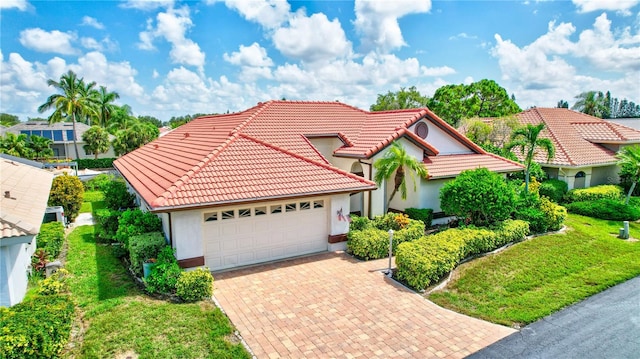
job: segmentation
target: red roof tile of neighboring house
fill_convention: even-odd
[[[611,164],[616,163],[615,152],[599,145],[605,143],[640,143],[640,131],[578,112],[560,108],[533,108],[515,115],[524,124],[534,124],[545,123],[545,128],[541,134],[543,138],[548,138],[554,143],[556,151],[555,157],[548,164],[563,166],[583,166],[605,164]],[[541,163],[547,163],[546,151],[539,151],[535,157],[535,161]]]
[[[373,183],[333,167],[309,141],[315,137],[337,137],[345,144],[333,152],[337,157],[370,158],[397,138],[405,137],[423,149],[427,155],[435,156],[439,151],[406,128],[425,117],[477,153],[486,153],[427,109],[418,109],[378,112],[369,112],[336,102],[269,101],[238,113],[201,117],[182,126],[162,137],[116,160],[114,165],[154,210],[184,207],[225,204],[241,201],[374,189]],[[520,168],[509,163],[513,170]]]
[[[514,170],[521,169],[522,165],[489,153],[483,154],[472,153],[474,154],[462,154],[425,157],[424,162],[428,170],[430,179],[447,178],[460,174],[462,171],[472,169],[484,167],[494,172],[513,172]]]

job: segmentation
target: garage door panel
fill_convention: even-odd
[[[255,209],[251,211],[251,217],[237,217],[239,211],[235,210],[236,218],[225,219],[215,222],[206,222],[204,226],[203,239],[205,246],[205,262],[210,269],[216,270],[263,262],[327,250],[328,222],[327,210],[323,208],[312,208],[301,211],[299,203],[296,211],[286,212],[282,203],[283,212],[274,214],[269,211],[265,214],[255,216]],[[231,212],[231,208],[218,210]]]

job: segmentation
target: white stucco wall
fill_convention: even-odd
[[[37,242],[32,238],[30,243],[17,243],[0,246],[0,306],[9,307],[21,302],[26,294],[28,282],[28,275],[31,265],[31,256],[33,253]],[[8,242],[6,239],[2,241]]]
[[[409,131],[414,131],[415,127],[419,122],[423,122],[427,124],[429,130],[425,141],[437,149],[440,154],[452,154],[473,153],[469,148],[428,120],[422,120],[409,127]]]
[[[190,210],[188,211],[182,211],[172,212],[171,217],[171,222],[173,246],[176,250],[176,257],[178,260],[204,256],[202,238],[203,210]]]
[[[329,234],[331,235],[346,234],[349,230],[349,221],[339,218],[338,212],[341,212],[346,219],[350,211],[350,201],[349,194],[340,194],[338,195],[334,195],[330,197],[330,206],[328,216]]]
[[[435,212],[441,212],[440,201],[439,197],[440,195],[440,190],[446,182],[450,181],[452,179],[439,179],[437,180],[433,180],[423,181],[422,186],[420,192],[420,208],[431,208]]]
[[[332,159],[334,151],[341,147],[345,144],[337,137],[315,138],[308,138],[309,142],[330,162],[335,166],[343,169],[345,169],[334,163]],[[349,168],[344,170],[349,171]]]

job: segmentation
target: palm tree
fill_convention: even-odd
[[[95,98],[91,93],[96,84],[93,82],[86,84],[82,78],[78,79],[76,74],[71,70],[67,73],[62,75],[59,82],[51,79],[47,81],[48,85],[54,87],[61,92],[48,97],[44,104],[38,107],[38,111],[42,113],[50,109],[55,109],[48,119],[50,123],[72,120],[74,136],[73,140],[75,149],[76,159],[80,158],[77,144],[76,127],[76,122],[86,117],[96,113],[96,103]]]
[[[84,132],[82,138],[85,143],[84,148],[87,153],[93,153],[96,159],[98,159],[98,155],[102,153],[106,153],[110,148],[109,133],[103,128],[99,126],[93,126]]]
[[[629,171],[631,175],[632,184],[628,192],[626,197],[625,204],[628,204],[631,196],[637,184],[640,179],[640,145],[636,145],[632,146],[623,147],[620,151],[616,156],[619,160],[618,165],[625,169]]]
[[[605,115],[606,111],[606,107],[604,94],[602,92],[591,91],[587,92],[584,92],[574,98],[579,100],[572,106],[572,110],[573,109],[592,116],[601,118]]]
[[[391,202],[395,195],[399,191],[404,201],[407,197],[406,174],[410,176],[414,184],[414,192],[417,188],[415,178],[415,174],[423,178],[428,177],[428,171],[424,164],[412,156],[408,154],[404,148],[397,142],[393,142],[390,146],[388,151],[383,157],[375,161],[374,166],[376,170],[374,177],[375,182],[379,185],[384,181],[388,180],[394,175],[394,189],[388,201]]]
[[[3,138],[0,138],[0,151],[9,155],[26,158],[31,158],[31,151],[27,145],[27,135],[23,134],[17,135],[8,131]]]
[[[528,124],[524,127],[519,128],[514,131],[511,136],[511,141],[505,146],[505,150],[509,152],[516,147],[520,147],[522,155],[524,156],[525,172],[525,193],[529,193],[530,169],[538,147],[544,149],[547,153],[547,161],[551,160],[555,154],[555,149],[553,143],[547,138],[538,138],[545,126],[543,122],[537,125]]]
[[[106,128],[108,126],[109,120],[112,114],[115,109],[115,105],[111,103],[120,97],[117,92],[108,92],[105,86],[101,86],[97,93],[98,97],[97,96],[99,111],[99,125]]]
[[[29,136],[27,146],[33,151],[34,155],[34,159],[38,160],[39,159],[45,159],[51,157],[54,153],[51,147],[53,141],[47,138],[35,135]]]

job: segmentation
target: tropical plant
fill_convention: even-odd
[[[511,151],[513,148],[520,147],[522,156],[524,157],[525,171],[525,193],[528,193],[529,189],[530,175],[532,164],[537,149],[541,148],[547,152],[547,161],[551,160],[555,154],[555,148],[552,142],[546,138],[539,138],[540,134],[545,126],[543,122],[537,125],[527,124],[526,127],[522,127],[514,131],[511,136],[511,140],[505,147],[506,151]]]
[[[18,116],[5,113],[0,113],[0,125],[7,127],[10,127],[19,123],[20,121]]]
[[[117,92],[109,92],[106,87],[100,86],[99,90],[96,92],[98,104],[99,112],[99,116],[98,118],[100,126],[105,128],[109,125],[109,120],[116,106],[111,103],[120,97]]]
[[[592,116],[601,118],[608,117],[607,114],[610,111],[607,107],[604,94],[601,92],[591,91],[587,91],[589,92],[584,92],[579,95],[575,97],[577,101],[572,107],[572,109]]]
[[[93,153],[97,160],[100,153],[106,153],[109,149],[111,145],[109,139],[109,133],[103,128],[99,126],[93,126],[83,133],[82,138],[86,145],[83,146],[87,153]]]
[[[23,134],[17,135],[13,133],[7,132],[4,137],[0,138],[0,152],[5,153],[9,155],[26,158],[31,158],[32,154],[31,150],[27,144],[27,135]]]
[[[396,92],[389,91],[385,94],[378,94],[377,100],[375,104],[371,105],[370,110],[373,111],[380,111],[404,109],[417,108],[422,108],[427,106],[428,98],[424,96],[422,96],[415,86],[413,86],[407,89],[403,88]]]
[[[123,155],[136,149],[158,138],[159,134],[159,129],[149,122],[141,122],[137,121],[126,130],[121,130],[116,133],[116,138],[112,143],[116,155]]]
[[[416,173],[421,178],[426,178],[428,175],[428,171],[424,164],[406,152],[405,148],[399,143],[394,141],[390,146],[388,150],[383,157],[374,162],[374,168],[377,170],[373,178],[378,185],[394,176],[394,189],[388,201],[389,203],[394,197],[399,190],[403,200],[407,199],[407,191],[406,176],[409,175],[414,185],[414,191],[417,190],[417,181],[415,177]]]
[[[28,136],[27,146],[33,151],[34,159],[38,160],[39,159],[44,159],[52,157],[54,153],[51,147],[53,141],[47,138],[35,135]]]
[[[38,111],[41,113],[54,108],[54,111],[48,118],[49,123],[52,123],[71,120],[73,124],[73,132],[76,133],[76,122],[86,117],[97,114],[96,97],[92,95],[92,91],[95,86],[95,82],[85,83],[83,78],[78,78],[76,74],[71,70],[67,73],[62,75],[59,81],[49,79],[47,82],[49,86],[52,86],[62,93],[51,94],[44,103],[38,107]],[[77,160],[80,157],[77,143],[77,136],[74,135],[73,139],[76,157]]]
[[[78,177],[69,175],[65,173],[63,175],[55,177],[53,180],[48,203],[51,206],[61,206],[64,208],[65,214],[72,222],[78,214],[83,201],[84,190],[84,186]]]
[[[640,146],[637,145],[623,147],[615,156],[619,159],[618,164],[619,165],[626,170],[632,183],[630,188],[626,196],[625,204],[628,204],[631,196],[637,184],[640,179]]]

